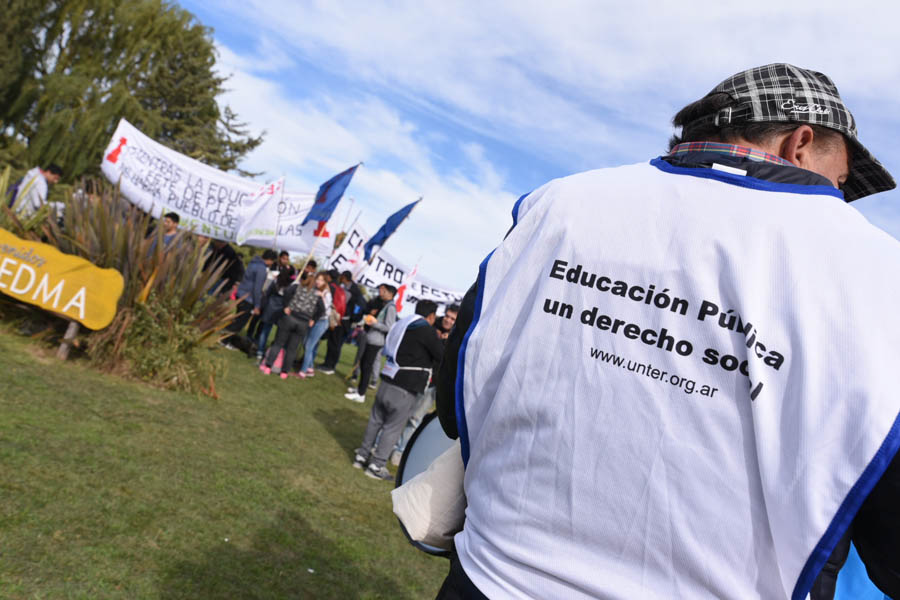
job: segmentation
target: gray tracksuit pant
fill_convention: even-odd
[[[384,467],[416,403],[417,395],[410,392],[383,379],[379,385],[361,446],[356,452],[362,457],[369,457],[371,449],[377,438],[377,445],[371,457],[370,463],[378,468]]]

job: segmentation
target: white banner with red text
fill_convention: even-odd
[[[121,194],[132,203],[157,218],[169,212],[177,213],[180,218],[179,227],[220,240],[236,242],[240,230],[241,244],[306,253],[312,249],[317,234],[321,236],[315,248],[320,251],[331,249],[334,235],[317,222],[301,223],[314,203],[315,194],[273,190],[278,193],[263,193],[278,182],[263,185],[219,170],[177,152],[149,138],[122,118],[103,156],[101,171],[109,181],[120,186]]]

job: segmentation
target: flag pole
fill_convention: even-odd
[[[313,257],[315,250],[320,240],[323,236],[314,236],[314,241],[312,246],[301,269],[301,273],[305,268]],[[323,230],[327,228],[327,224],[330,220],[325,222],[325,224],[321,226]]]
[[[349,219],[352,212],[353,206],[355,202],[355,198],[351,197],[350,200],[350,205],[346,214],[343,226],[341,231],[346,231],[347,222]]]
[[[315,249],[319,242],[319,238],[325,236],[314,235],[315,239],[307,257],[301,269],[301,273],[309,263],[312,258]],[[334,211],[337,203],[343,195],[346,186],[345,184],[344,189],[341,190],[340,195],[335,202],[335,206],[329,210],[329,216],[333,216]],[[325,230],[330,219],[330,218],[323,221],[318,219],[319,227],[320,229]],[[355,174],[355,170],[359,167],[365,164],[361,161],[356,165],[338,175],[341,175],[352,169]],[[303,223],[304,224],[310,219],[308,214]],[[325,195],[327,199],[327,194],[331,187],[327,188],[326,189]],[[326,183],[332,182],[336,176],[330,180]],[[322,192],[322,187],[320,186],[319,192]],[[352,172],[350,176],[352,179]],[[318,192],[317,194],[317,200],[318,198]],[[347,186],[349,183],[348,179]]]
[[[276,226],[275,233],[273,239],[272,250],[277,252],[277,239],[280,227],[281,212],[277,210],[279,205],[276,205],[277,216],[276,217]],[[282,175],[281,182],[281,199],[280,203],[284,203],[284,194],[285,184],[284,175]]]
[[[313,258],[314,252],[318,243],[322,236],[314,236],[314,241],[312,246],[300,270],[301,277],[306,267],[309,263],[312,258]]]
[[[340,245],[338,243],[338,236],[343,234],[345,237],[341,241],[342,244],[346,237],[348,229],[346,228],[340,233],[335,235],[335,241],[333,249],[328,261],[329,264],[334,255],[337,251]],[[356,217],[350,225],[349,229],[353,228],[361,215],[361,210]]]

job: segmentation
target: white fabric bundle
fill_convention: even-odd
[[[451,549],[454,535],[462,529],[465,517],[466,499],[463,487],[464,469],[460,449],[460,443],[457,439],[452,446],[432,462],[427,469],[391,492],[393,504],[393,512],[399,519],[412,539],[421,543],[438,548],[447,550]]]

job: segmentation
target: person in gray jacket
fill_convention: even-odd
[[[360,361],[360,376],[358,386],[355,390],[351,388],[345,395],[345,398],[358,403],[364,403],[366,390],[371,376],[376,358],[384,345],[386,335],[397,319],[396,307],[393,301],[396,291],[395,287],[387,284],[383,284],[378,287],[380,298],[386,302],[376,317],[369,315],[364,316],[365,323],[370,326],[366,336],[366,346]]]

